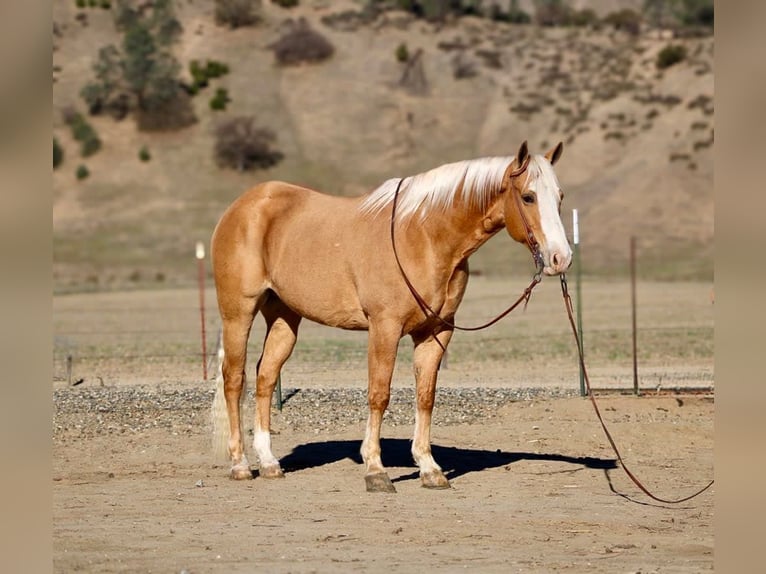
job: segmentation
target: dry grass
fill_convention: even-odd
[[[54,371],[58,385],[65,385],[67,354],[74,357],[74,379],[84,377],[88,384],[109,384],[199,382],[201,375],[198,293],[193,288],[54,296]],[[440,376],[445,385],[577,385],[578,374],[574,345],[557,280],[548,278],[535,291],[526,312],[517,311],[491,329],[477,333],[457,332],[450,347],[447,367]],[[642,383],[651,388],[659,384],[711,384],[713,379],[713,306],[710,301],[711,286],[706,283],[667,283],[640,282],[637,289],[638,347]],[[626,281],[604,281],[590,278],[581,287],[586,356],[595,386],[629,385],[632,370],[630,288]],[[328,328],[305,321],[302,325],[298,344],[283,373],[290,386],[365,386],[366,377],[366,334]],[[457,319],[461,324],[474,325],[493,317],[519,295],[527,280],[473,277]],[[401,342],[396,377],[396,385],[411,385],[412,346],[408,338]],[[206,293],[208,342],[212,351],[220,323],[212,288]],[[262,346],[263,321],[258,318],[250,342],[250,368],[251,372]],[[571,293],[576,298],[575,277],[569,277]]]

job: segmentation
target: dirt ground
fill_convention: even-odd
[[[485,572],[697,572],[713,569],[713,488],[689,502],[673,506],[654,503],[637,490],[617,466],[586,399],[568,398],[513,402],[503,407],[489,423],[434,426],[433,451],[452,483],[450,491],[422,489],[409,453],[409,426],[384,427],[383,458],[398,492],[394,494],[365,493],[359,449],[364,424],[334,432],[278,430],[273,443],[287,474],[283,480],[230,481],[225,465],[212,464],[205,424],[186,430],[149,429],[128,435],[82,438],[75,432],[61,433],[55,438],[53,469],[54,570],[60,572],[93,571],[104,572],[322,572],[333,571],[410,572],[418,568],[449,572],[470,568]],[[653,397],[603,396],[600,404],[632,470],[661,497],[677,499],[713,477],[713,400],[708,397]]]
[[[305,326],[304,342],[284,371],[290,397],[274,418],[274,451],[286,472],[285,479],[236,482],[228,479],[228,465],[212,459],[208,415],[213,383],[192,380],[199,369],[197,358],[179,359],[187,344],[159,331],[194,330],[196,315],[194,291],[54,297],[55,335],[76,352],[75,375],[85,381],[73,388],[60,376],[54,380],[53,487],[54,572],[410,572],[420,569],[449,572],[471,569],[482,572],[694,573],[713,569],[713,510],[715,486],[689,502],[670,506],[652,502],[631,483],[617,463],[587,400],[576,396],[577,372],[572,359],[555,289],[548,289],[530,304],[528,311],[488,334],[456,338],[438,390],[432,438],[434,455],[451,481],[451,490],[433,491],[422,488],[409,452],[413,421],[410,365],[405,347],[394,377],[394,396],[383,429],[383,459],[398,492],[393,494],[366,493],[359,450],[365,419],[363,346],[348,346],[343,332]],[[656,387],[713,385],[713,316],[709,286],[702,284],[646,284],[639,286],[643,396],[600,395],[601,410],[631,470],[660,498],[684,497],[713,479],[714,407],[713,395],[652,395]],[[624,284],[587,285],[586,309],[589,359],[598,387],[623,386],[630,381],[629,337],[624,334],[631,318],[622,301],[630,298]],[[466,303],[466,319],[479,319],[500,306],[488,293],[504,293],[508,286],[479,281]],[[130,361],[142,345],[165,363]],[[87,361],[86,353],[113,358]],[[252,348],[261,346],[256,332]]]

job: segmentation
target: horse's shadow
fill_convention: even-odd
[[[432,445],[432,454],[443,470],[447,478],[451,480],[469,473],[505,466],[523,460],[534,460],[560,462],[575,466],[608,471],[617,468],[616,460],[590,457],[575,457],[552,453],[506,452],[498,450],[484,450]],[[359,453],[361,440],[337,440],[333,441],[321,441],[299,445],[279,461],[285,473],[293,472],[318,467],[347,459],[359,464],[364,463]],[[411,443],[410,439],[381,439],[381,445],[383,464],[388,467],[408,467],[417,468],[410,452]],[[415,472],[392,479],[392,482],[416,479],[420,473]]]

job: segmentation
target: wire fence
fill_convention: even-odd
[[[203,383],[203,360],[209,382],[216,376],[217,336],[221,329],[212,288],[205,291],[207,346],[204,358],[201,351],[200,291],[189,288],[157,291],[63,295],[54,297],[54,385]],[[526,385],[578,387],[577,354],[557,288],[553,281],[536,290],[526,311],[513,314],[490,330],[479,333],[455,333],[439,384],[481,386]],[[714,378],[713,361],[714,316],[708,286],[701,283],[640,283],[638,297],[638,355],[641,387],[674,386],[712,386]],[[630,288],[628,282],[602,282],[590,280],[583,287],[583,323],[586,360],[594,387],[631,386],[632,371]],[[291,385],[366,385],[366,333],[327,328],[304,320],[294,353],[282,372]],[[462,324],[477,324],[493,316],[513,294],[524,288],[525,280],[474,278],[457,317]],[[405,337],[400,344],[394,383],[411,380],[412,343]],[[250,378],[259,355],[265,330],[262,320],[255,320],[248,347]]]

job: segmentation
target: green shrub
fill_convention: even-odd
[[[571,15],[571,25],[579,27],[595,27],[599,24],[599,19],[595,11],[591,9],[574,10]]]
[[[148,147],[144,145],[140,148],[138,156],[141,162],[146,162],[150,161],[151,157],[150,151],[149,151]]]
[[[64,157],[64,152],[57,139],[54,136],[53,141],[53,170],[59,167],[63,161]]]
[[[674,5],[677,16],[682,23],[687,26],[695,26],[714,27],[714,0],[681,0]]]
[[[95,130],[87,120],[78,112],[70,112],[66,116],[65,120],[70,127],[74,139],[80,142],[80,151],[82,157],[87,157],[96,153],[101,147],[101,141]]]
[[[97,115],[104,111],[120,114],[124,111],[123,116],[127,111],[122,109],[129,98],[123,87],[122,78],[123,74],[122,63],[122,56],[118,48],[113,45],[103,46],[99,51],[97,58],[92,67],[95,77],[81,89],[80,94],[88,106],[88,110],[91,115]]]
[[[487,0],[365,0],[363,10],[361,14],[374,17],[381,13],[392,9],[405,11],[413,15],[417,18],[432,22],[443,22],[448,18],[459,18],[467,16],[487,17],[497,21],[525,24],[532,21],[530,15],[519,8],[519,0],[510,0],[510,6],[507,1]],[[565,0],[534,0],[534,2],[543,4],[554,3],[563,4]],[[501,5],[508,6],[507,12]],[[323,18],[323,23],[328,21]]]
[[[81,142],[85,141],[93,138],[94,131],[92,127],[79,113],[74,121],[70,125],[74,139]]]
[[[76,0],[75,5],[76,3],[77,8],[83,9],[84,8],[88,5],[87,4],[86,0]]]
[[[714,6],[711,2],[710,4],[706,5],[700,7],[696,14],[696,18],[697,22],[701,25],[710,27],[714,27]]]
[[[299,2],[299,0],[274,0],[273,4],[274,3],[278,5],[283,8],[290,8],[298,6]]]
[[[685,46],[678,44],[669,44],[662,49],[657,55],[656,66],[658,69],[662,70],[674,65],[684,60],[688,54]]]
[[[205,68],[202,68],[198,60],[192,60],[189,65],[189,70],[193,81],[192,86],[195,90],[195,93],[201,89],[206,87],[209,83]]]
[[[88,111],[91,115],[99,115],[103,109],[106,93],[102,85],[95,82],[90,82],[81,89],[80,94],[87,105]]]
[[[100,139],[96,136],[94,137],[90,137],[85,140],[81,143],[81,153],[82,157],[88,157],[94,154],[100,150],[102,144]]]
[[[78,180],[83,180],[89,177],[90,173],[88,169],[85,165],[81,164],[77,167],[77,168],[75,173]]]
[[[520,9],[511,8],[506,14],[504,20],[510,23],[519,24],[528,24],[532,22],[532,17],[526,12]]]
[[[433,22],[439,22],[444,20],[448,13],[452,12],[452,8],[449,3],[443,0],[421,0],[416,4],[421,16],[426,20]]]
[[[226,75],[229,71],[229,67],[224,63],[213,60],[208,60],[205,69],[205,74],[209,79],[216,78]]]
[[[227,64],[214,60],[207,60],[203,67],[198,60],[192,60],[189,65],[189,71],[193,81],[189,89],[190,93],[193,95],[199,92],[199,90],[208,86],[211,79],[221,77],[229,72],[229,68]]]
[[[623,9],[621,10],[609,13],[604,19],[604,23],[611,25],[614,29],[623,31],[633,36],[637,36],[641,30],[642,18],[640,14],[630,9]]]
[[[228,95],[228,91],[224,88],[218,88],[214,97],[210,100],[209,105],[212,110],[217,111],[224,110],[228,104],[231,100]]]
[[[561,0],[538,0],[536,4],[535,19],[538,24],[542,26],[564,26],[570,24],[572,13],[572,8]]]
[[[397,61],[403,63],[409,61],[409,52],[406,43],[401,43],[396,49],[395,54]]]
[[[480,17],[483,16],[483,11],[481,7],[481,0],[464,0],[461,2],[452,2],[455,6],[454,10],[460,15],[465,16],[476,16]]]

